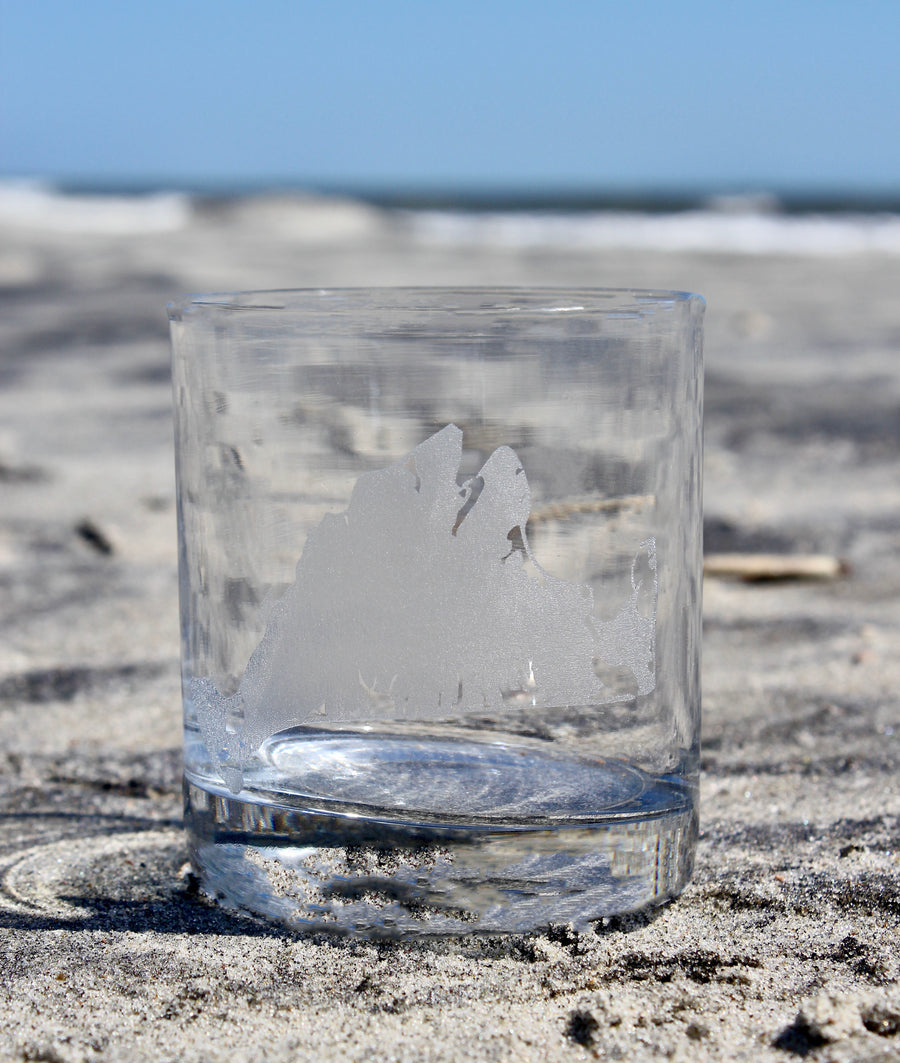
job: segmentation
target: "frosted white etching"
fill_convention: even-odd
[[[621,700],[597,677],[596,664],[631,669],[640,695],[655,687],[654,647],[657,586],[655,540],[642,542],[632,569],[632,594],[616,617],[606,622],[595,618],[592,588],[554,578],[534,561],[525,533],[532,499],[524,470],[514,450],[501,445],[474,477],[459,485],[458,472],[462,457],[462,431],[452,423],[419,445],[401,463],[360,476],[345,512],[327,516],[309,534],[292,585],[273,608],[262,640],[252,655],[236,695],[225,699],[210,680],[195,680],[191,689],[204,741],[231,790],[241,788],[243,763],[267,737],[295,725],[354,721],[450,718],[473,711],[592,704]]]

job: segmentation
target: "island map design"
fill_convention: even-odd
[[[271,610],[263,638],[251,657],[236,694],[225,698],[210,679],[194,679],[190,688],[204,742],[225,783],[236,793],[242,786],[242,768],[267,737],[299,725],[414,719],[444,719],[476,712],[605,703],[654,690],[657,584],[655,539],[639,544],[632,570],[632,593],[610,621],[595,618],[592,587],[555,578],[536,563],[525,535],[532,499],[525,471],[515,452],[505,445],[494,450],[477,475],[459,484],[464,433],[450,423],[393,466],[360,475],[345,512],[327,515],[309,532],[292,584]],[[607,690],[597,674],[597,663],[631,670],[636,684],[629,696]]]

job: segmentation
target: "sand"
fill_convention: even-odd
[[[209,208],[170,232],[63,232],[9,224],[0,235],[0,1021],[0,1058],[16,1060],[650,1060],[900,1060],[900,343],[900,257],[870,253],[809,256],[599,250],[430,242],[400,219],[357,205],[271,202]],[[706,539],[709,552],[829,553],[848,565],[837,579],[760,583],[708,578],[705,589],[702,832],[694,880],[677,901],[651,913],[597,924],[594,930],[410,944],[315,939],[242,921],[195,896],[180,832],[180,713],[174,496],[165,302],[185,290],[368,284],[629,285],[690,288],[707,296]]]

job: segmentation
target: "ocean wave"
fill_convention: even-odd
[[[300,243],[347,243],[389,234],[394,225],[419,244],[454,247],[660,251],[774,255],[834,256],[871,253],[900,256],[900,212],[782,213],[777,199],[763,196],[717,197],[689,209],[668,211],[611,208],[567,210],[523,209],[404,208],[341,196],[294,192],[195,197],[183,191],[157,191],[145,194],[73,194],[35,180],[0,179],[0,226],[52,233],[134,235],[180,231],[196,218]]]
[[[739,253],[752,255],[785,254],[828,256],[872,252],[900,256],[900,214],[782,215],[765,210],[754,211],[699,209],[666,214],[615,211],[599,211],[579,213],[424,211],[403,212],[406,222],[418,240],[435,245],[524,248],[566,248]]]
[[[190,196],[177,192],[163,192],[140,196],[112,195],[81,195],[59,192],[51,186],[31,181],[0,181],[0,224],[26,229],[64,233],[88,233],[118,235],[132,235],[175,231],[184,227],[192,216],[192,202]]]

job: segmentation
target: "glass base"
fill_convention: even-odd
[[[263,746],[257,768],[245,774],[243,789],[235,795],[211,777],[185,772],[185,816],[191,859],[204,892],[229,907],[299,928],[375,936],[529,931],[559,922],[584,927],[589,921],[661,903],[680,892],[690,876],[697,833],[694,789],[678,777],[655,778],[621,759],[563,757],[559,752],[504,742],[353,732],[310,732],[299,729],[276,735]]]

